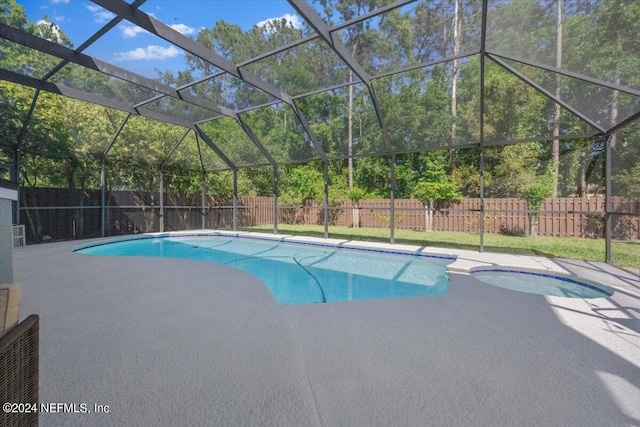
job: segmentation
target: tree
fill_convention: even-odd
[[[281,191],[283,203],[295,206],[305,206],[309,201],[316,200],[323,200],[324,195],[323,184],[323,176],[321,171],[313,164],[294,166],[290,168],[284,179],[281,183],[282,190]]]
[[[538,223],[540,212],[544,199],[551,196],[553,191],[553,184],[554,168],[552,163],[550,167],[544,175],[538,179],[522,187],[519,192],[518,196],[527,201],[527,214],[529,218],[529,235],[532,237],[538,237]]]
[[[347,197],[351,200],[353,205],[352,212],[352,224],[353,228],[359,228],[360,224],[359,213],[359,201],[366,197],[366,192],[362,189],[358,187],[351,187],[347,193]]]
[[[558,193],[558,183],[560,163],[560,142],[557,138],[560,134],[560,121],[562,109],[560,105],[556,103],[554,107],[553,122],[553,134],[554,138],[552,148],[553,182],[551,197],[557,197]],[[562,51],[563,29],[563,0],[559,0],[557,5],[556,40],[556,68],[560,69],[562,66]],[[556,84],[555,97],[560,99],[562,92],[561,85],[562,81],[559,73],[556,76]]]
[[[618,186],[620,194],[624,194],[626,196],[640,201],[640,164],[637,164],[632,167],[618,172],[613,179],[614,183]]]
[[[436,202],[461,200],[463,196],[458,185],[450,180],[448,176],[445,172],[442,164],[430,164],[422,177],[413,190],[413,197],[417,198],[424,204],[425,210],[425,228],[426,232],[433,232],[433,215]]]

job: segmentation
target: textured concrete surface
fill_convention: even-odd
[[[525,294],[487,285],[467,275],[452,274],[449,292],[443,296],[300,305],[278,305],[266,287],[250,274],[224,266],[185,260],[85,256],[70,252],[76,241],[17,248],[14,252],[14,278],[23,285],[22,318],[34,312],[41,315],[40,401],[109,406],[109,413],[41,413],[41,425],[153,426],[196,425],[368,426],[372,425],[499,426],[533,425],[597,426],[640,425],[640,286],[636,276],[603,264],[556,260],[532,261],[568,271],[578,271],[617,289],[611,298],[577,300]],[[488,264],[501,257],[483,255],[475,261]]]

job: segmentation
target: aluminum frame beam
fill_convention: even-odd
[[[19,149],[23,142],[26,136],[28,127],[34,112],[40,92],[40,88],[36,88],[34,93],[33,98],[26,116],[16,142],[13,149]]]
[[[81,53],[77,53],[71,49],[28,33],[22,30],[0,23],[0,37],[10,41],[24,46],[90,69],[96,71],[124,80],[166,95],[172,95],[175,91],[168,86],[154,80],[141,76],[100,60]]]
[[[236,170],[238,169],[234,163],[228,158],[206,134],[196,123],[194,126],[194,128],[197,133],[202,139],[223,161],[231,170]]]
[[[364,69],[348,50],[344,44],[336,37],[333,34],[317,12],[304,0],[287,0],[291,5],[307,22],[314,30],[329,46],[338,56],[356,75],[365,84],[368,89],[375,112],[381,129],[383,134],[383,138],[387,147],[389,154],[393,154],[393,147],[388,136],[385,122],[371,82],[371,77]]]
[[[612,233],[613,229],[612,204],[612,195],[613,191],[612,184],[612,157],[613,151],[611,141],[611,134],[606,136],[605,147],[605,188],[606,186],[605,195],[605,263],[611,263],[612,259],[612,248],[611,243],[613,235]]]
[[[473,51],[468,51],[455,55],[448,56],[444,58],[424,62],[416,64],[409,65],[373,76],[372,76],[371,80],[375,80],[395,75],[404,73],[415,70],[448,62],[458,59],[469,57],[480,54],[480,50],[475,50]]]
[[[172,147],[170,151],[167,155],[159,165],[159,169],[162,169],[165,164],[167,161],[174,153],[178,147],[184,140],[192,129],[187,129],[185,132],[176,144]],[[200,153],[199,154],[200,162],[202,167],[202,159]],[[204,170],[203,166],[201,170]],[[199,152],[199,147],[198,146],[198,150]]]
[[[492,56],[514,61],[537,68],[569,77],[589,83],[615,90],[635,96],[640,97],[640,90],[633,89],[628,87],[619,85],[603,80],[587,76],[582,74],[559,68],[543,64],[538,62],[525,59],[492,51],[488,51],[486,52]]]
[[[228,117],[233,117],[233,110],[214,104],[185,92],[187,88],[213,77],[229,72],[237,76],[241,76],[246,73],[238,68],[263,58],[289,49],[293,46],[321,37],[317,33],[244,62],[228,71],[224,70],[185,85],[177,89],[170,88],[159,83],[82,54],[80,52],[97,40],[125,18],[117,13],[114,18],[86,41],[75,51],[4,24],[0,24],[0,36],[9,40],[46,53],[63,58],[63,62],[68,61],[108,74],[172,97],[185,101]],[[484,52],[495,60],[501,58],[515,61],[532,66],[633,95],[640,96],[640,91],[569,71],[487,49],[485,45]],[[325,28],[321,32],[333,39],[331,33],[408,4],[413,3],[417,0],[403,0],[374,10],[368,13],[330,27],[323,24]],[[372,80],[443,62],[456,58],[452,57],[444,60],[410,66],[390,72],[370,77]],[[609,133],[618,129],[638,118],[637,113],[607,130],[600,127],[600,131]],[[141,12],[137,9],[145,0],[138,0],[130,5],[123,2],[127,9]],[[121,106],[107,105],[102,102],[98,104],[130,112],[130,109]],[[60,86],[51,92],[62,94],[62,91],[73,91]],[[298,0],[291,0],[291,2],[310,9],[306,3]],[[478,52],[470,52],[455,56],[462,57],[471,55]],[[308,134],[309,129],[306,121],[301,121]],[[310,94],[302,94],[291,98],[293,100]],[[311,92],[315,93],[332,90],[331,88]],[[93,102],[85,97],[75,96],[76,98]],[[93,3],[102,4],[107,0],[97,0]],[[295,114],[300,114],[300,110],[294,107]],[[482,25],[482,30],[486,32],[486,25]],[[51,72],[41,80],[50,77]],[[158,118],[158,114],[153,114],[154,118]],[[152,17],[147,22],[153,22]],[[168,26],[168,32],[173,31]],[[16,78],[9,81],[16,82]],[[315,138],[311,138],[313,143]]]
[[[130,118],[132,114],[130,112],[123,120],[110,142],[106,148],[103,153],[103,160],[106,158],[109,152],[115,143],[118,137],[122,131],[124,127]]]
[[[273,96],[286,102],[291,102],[291,98],[281,90],[262,80],[256,75],[252,73],[240,70],[232,62],[177,31],[162,22],[139,10],[133,8],[128,4],[121,0],[91,0],[92,2],[163,39],[230,74],[245,81],[255,87]]]
[[[3,80],[37,89],[39,88],[48,92],[73,98],[133,114],[138,114],[132,106],[123,103],[62,85],[49,82],[43,82],[35,78],[16,73],[5,69],[0,69],[0,80]]]
[[[259,139],[244,120],[240,116],[236,114],[236,121],[253,142],[256,146],[267,159],[271,165],[271,166],[275,166],[277,163],[273,157],[263,144],[261,143]]]
[[[196,145],[198,152],[198,156],[200,163],[201,169],[203,176],[203,180],[205,179],[204,176],[206,173],[203,156],[202,155],[201,145],[200,142],[200,138],[198,138],[198,134],[195,130],[194,133],[196,141]]]
[[[480,55],[480,122],[479,126],[480,140],[480,198],[479,221],[479,236],[480,240],[479,247],[479,252],[484,252],[484,221],[485,217],[484,194],[484,176],[485,162],[484,149],[485,143],[484,126],[485,104],[485,71],[486,67],[485,62],[487,57],[486,52],[487,23],[488,5],[488,0],[482,0],[482,17],[481,32]]]
[[[137,74],[100,60],[77,52],[65,47],[4,24],[0,23],[0,37],[10,41],[62,59],[68,63],[73,63],[98,72],[109,75],[156,92],[160,95],[135,105],[134,107],[144,105],[159,99],[164,95],[195,105],[219,114],[228,115],[234,111],[204,99],[196,97],[188,93],[183,93],[158,81]],[[50,72],[41,80],[46,81],[52,73]]]
[[[329,28],[324,22],[318,13],[304,0],[287,0],[291,5],[307,22],[312,28],[332,49],[349,68],[369,87],[371,83],[371,79],[369,75],[360,64],[359,64],[341,41],[331,33]]]
[[[91,0],[92,2],[163,39],[230,74],[274,97],[283,101],[291,106],[298,117],[317,150],[324,156],[322,148],[310,127],[306,123],[306,119],[295,105],[293,99],[288,94],[250,72],[240,69],[232,62],[177,31],[160,21],[133,7],[121,0]]]
[[[195,96],[187,92],[181,92],[157,81],[128,71],[113,65],[86,55],[4,24],[0,24],[0,37],[22,45],[63,59],[64,66],[69,62],[115,77],[160,93],[160,95],[132,106],[138,112],[142,106],[168,96],[225,116],[238,120],[238,116],[236,112],[228,108]],[[143,116],[162,120],[160,113],[145,108]],[[249,136],[262,153],[269,153],[258,140],[252,131]],[[187,123],[176,117],[177,121],[171,123],[183,126]],[[269,154],[265,154],[271,163],[273,157]],[[50,72],[43,81],[54,73]],[[216,116],[205,120],[215,119],[220,116]],[[247,125],[242,127],[246,133]]]
[[[571,106],[561,99],[558,98],[547,90],[529,78],[523,75],[517,70],[507,64],[499,58],[487,54],[486,56],[506,70],[530,86],[534,88],[548,98],[569,111],[594,128],[602,133],[606,132],[604,128]]]
[[[639,119],[640,119],[640,110],[632,115],[607,130],[607,133],[612,133],[621,129],[633,122]]]
[[[334,32],[387,12],[418,1],[419,0],[402,0],[376,9],[372,11],[335,25],[329,28],[329,32]],[[316,33],[292,42],[284,46],[266,52],[237,64],[238,67],[243,67],[259,61],[273,55],[280,53],[316,39],[320,37],[320,35]]]
[[[112,19],[105,25],[77,48],[73,51],[78,54],[83,51],[96,41],[113,28],[124,19],[120,17],[116,16]],[[45,75],[42,79],[44,81],[48,80],[52,76],[65,66],[69,61],[68,59],[65,59],[56,66]],[[132,3],[132,7],[138,7],[147,1],[145,0],[137,0]]]

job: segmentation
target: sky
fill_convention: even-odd
[[[256,25],[262,25],[271,19],[286,17],[294,27],[301,27],[303,22],[286,0],[258,0],[148,0],[139,9],[153,16],[187,36],[195,38],[200,29],[213,27],[217,21],[221,20],[238,25],[245,31]],[[158,71],[169,70],[174,73],[185,68],[184,51],[126,21],[125,20],[88,48],[83,53],[105,61],[111,62],[120,67],[151,78],[157,77]],[[16,0],[24,7],[29,21],[38,22],[46,15],[53,22],[60,27],[73,43],[76,48],[106,24],[115,15],[88,0]]]

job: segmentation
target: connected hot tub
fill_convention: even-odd
[[[547,272],[539,272],[508,268],[488,268],[482,267],[471,270],[470,274],[477,279],[488,284],[511,290],[542,295],[572,298],[599,298],[612,296],[613,292],[608,288],[578,277]]]

